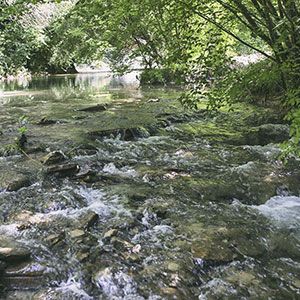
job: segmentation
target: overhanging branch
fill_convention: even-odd
[[[242,44],[261,54],[267,58],[272,60],[276,62],[276,59],[272,56],[268,54],[267,53],[244,40],[229,30],[221,24],[216,21],[213,19],[202,13],[193,7],[187,7],[203,19],[214,25],[221,30],[238,41]],[[188,5],[184,2],[182,1],[178,1],[182,4],[186,6]]]

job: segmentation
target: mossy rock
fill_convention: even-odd
[[[0,190],[6,190],[10,192],[14,192],[20,190],[21,188],[30,186],[32,183],[32,181],[29,175],[11,171],[3,172],[0,176]]]
[[[263,146],[272,143],[280,143],[285,141],[289,139],[289,126],[281,124],[265,124],[260,126],[251,128],[251,129],[244,134],[244,139],[246,144],[251,145],[261,145]]]
[[[137,127],[135,128],[120,128],[95,131],[89,133],[89,136],[93,138],[93,137],[98,138],[108,138],[113,137],[111,138],[116,138],[119,136],[121,140],[128,141],[133,141],[138,139],[139,138],[145,138],[150,136],[150,135],[146,128],[142,127]]]

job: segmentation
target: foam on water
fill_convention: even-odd
[[[217,299],[221,299],[221,297],[227,298],[234,297],[236,300],[237,295],[237,291],[228,283],[218,278],[216,278],[211,280],[201,287],[201,289],[206,291],[202,291],[198,298],[200,300]]]
[[[18,229],[18,225],[16,224],[10,224],[6,225],[1,225],[0,228],[0,236],[5,235],[5,236],[16,237],[20,236],[20,231]]]
[[[261,212],[261,213],[270,218],[278,224],[282,226],[293,227],[300,228],[300,197],[290,196],[276,196],[267,201],[264,205],[253,206]]]
[[[120,200],[119,196],[115,195],[110,196],[100,190],[82,186],[74,191],[76,194],[82,197],[86,205],[80,208],[69,207],[62,209],[55,210],[45,213],[36,213],[30,217],[27,221],[33,224],[37,224],[49,222],[54,221],[58,218],[63,217],[69,219],[76,219],[85,213],[89,211],[93,211],[103,218],[113,217],[128,216],[132,216],[129,210],[125,209]],[[9,236],[18,236],[20,232],[18,229],[18,224],[11,224],[7,225],[0,225],[0,234],[5,234]],[[67,190],[59,193],[57,193],[61,196],[72,199],[72,197]]]
[[[102,217],[108,217],[112,215],[117,216],[124,215],[131,216],[130,212],[124,208],[122,204],[118,201],[120,200],[118,196],[107,196],[107,194],[97,189],[89,188],[83,186],[78,189],[74,191],[83,198],[86,202],[86,206],[82,208],[76,209],[78,208],[68,208],[61,210],[54,211],[44,214],[36,214],[36,216],[42,219],[46,219],[51,218],[57,216],[63,216],[67,218],[76,218],[88,211],[93,211]]]
[[[152,228],[147,229],[135,235],[131,240],[131,242],[136,244],[138,243],[142,243],[146,241],[146,242],[151,244],[151,246],[160,246],[165,243],[163,242],[174,236],[174,230],[171,226],[165,225],[157,225]]]
[[[73,297],[80,297],[80,299],[85,300],[92,300],[93,298],[86,293],[82,288],[81,284],[77,281],[76,282],[75,276],[70,276],[68,280],[66,282],[62,282],[59,287],[58,286],[55,290],[60,292],[66,297],[70,297],[69,299],[73,298],[74,299]]]
[[[247,164],[240,165],[236,167],[232,167],[231,170],[232,171],[237,173],[238,174],[247,174],[251,172],[252,172],[255,167],[255,162],[250,161],[250,162],[245,163]]]
[[[138,174],[137,173],[135,170],[129,167],[126,167],[126,166],[119,169],[113,164],[115,163],[108,163],[110,164],[106,164],[103,169],[103,172],[108,173],[114,175],[118,175],[126,177],[137,177]]]
[[[95,279],[96,284],[103,292],[109,299],[113,299],[117,300],[118,299],[137,300],[141,300],[145,299],[137,294],[137,283],[127,274],[121,271],[116,272],[114,273],[109,267],[103,271],[101,271]]]
[[[125,209],[123,205],[120,202],[120,198],[116,195],[112,196],[108,196],[107,194],[95,189],[85,187],[81,187],[75,191],[84,198],[86,199],[88,206],[81,210],[92,210],[98,214],[98,215],[108,217],[113,213],[118,216],[123,215],[127,216],[131,216],[130,211]]]

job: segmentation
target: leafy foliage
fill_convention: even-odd
[[[231,90],[231,97],[236,99],[239,101],[245,101],[256,103],[268,104],[277,97],[281,97],[285,92],[282,80],[282,76],[280,67],[275,63],[269,60],[264,60],[240,69],[235,69],[235,83]]]
[[[8,74],[15,73],[23,69],[26,65],[27,61],[30,57],[30,53],[33,48],[39,47],[37,38],[38,32],[33,28],[26,28],[22,26],[21,21],[24,11],[28,10],[30,4],[20,1],[10,4],[4,1],[2,2],[0,13],[0,62],[0,74]]]
[[[22,22],[32,9],[38,8],[41,1],[30,1],[18,0],[9,2],[2,0],[3,4],[0,11],[0,74],[14,73],[26,67],[35,71],[52,71],[69,70],[74,63],[88,63],[96,61],[108,61],[114,70],[120,73],[126,72],[136,60],[140,60],[146,70],[142,78],[145,82],[169,84],[175,78],[187,84],[187,91],[181,100],[184,105],[196,108],[199,102],[205,100],[208,104],[208,108],[213,110],[238,99],[260,100],[267,101],[275,95],[282,96],[282,105],[288,113],[287,118],[292,124],[291,134],[294,138],[294,145],[298,145],[300,121],[299,114],[300,99],[298,90],[300,66],[300,2],[292,0],[126,0],[87,0],[51,1],[67,7],[64,13],[56,16],[43,27],[27,25]],[[269,60],[241,71],[234,68],[230,58],[245,51],[249,53],[256,51]]]

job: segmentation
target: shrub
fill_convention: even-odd
[[[234,80],[231,79],[234,83],[230,89],[230,97],[235,100],[239,100],[247,101],[251,103],[257,103],[261,102],[265,103],[279,97],[283,95],[285,91],[281,68],[279,66],[272,62],[268,60],[263,60],[258,62],[237,70],[235,69]]]
[[[179,85],[183,83],[184,81],[184,73],[179,70],[175,70],[164,68],[166,69],[146,69],[141,73],[141,77],[140,78],[141,84],[158,85],[167,85],[172,84]]]

